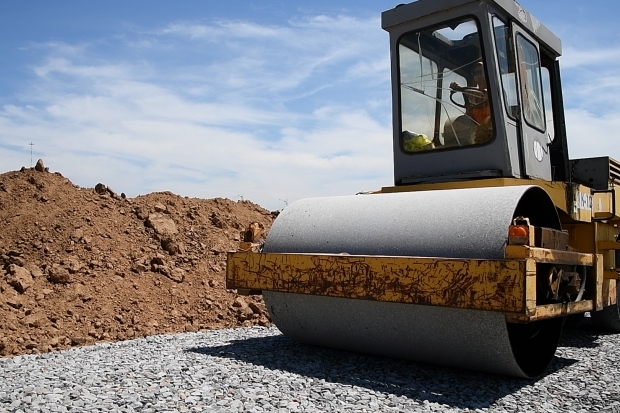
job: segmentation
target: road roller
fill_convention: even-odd
[[[262,294],[273,322],[284,335],[302,343],[525,378],[542,376],[553,358],[565,320],[589,315],[595,327],[620,333],[616,261],[619,243],[620,163],[609,157],[569,159],[560,76],[561,40],[514,0],[420,0],[383,12],[382,27],[389,32],[391,56],[394,185],[352,195],[298,200],[281,211],[263,242],[258,242],[252,230],[227,258],[227,287],[243,294]]]

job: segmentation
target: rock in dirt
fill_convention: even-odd
[[[101,183],[98,183],[95,187],[95,192],[99,194],[100,195],[108,195],[113,197],[117,196],[115,192],[112,189]]]
[[[29,327],[38,328],[42,326],[44,321],[43,317],[41,315],[37,314],[32,314],[23,318],[21,323]]]
[[[89,340],[88,339],[88,338],[80,336],[76,336],[71,338],[71,345],[74,346],[81,346],[87,344]]]
[[[211,223],[216,227],[221,229],[225,229],[227,227],[225,222],[223,220],[218,214],[214,213],[212,215],[211,213],[210,219]]]
[[[10,264],[14,264],[18,266],[23,267],[25,264],[25,260],[22,258],[24,257],[16,256],[9,256],[7,260],[5,260],[5,263]]]
[[[58,264],[54,264],[48,271],[48,280],[53,283],[58,284],[68,284],[72,282],[72,280],[68,270],[67,270]]]
[[[23,293],[29,288],[33,285],[33,279],[31,275],[30,271],[25,268],[18,266],[14,264],[10,264],[8,272],[7,283],[13,287],[20,293]]]
[[[35,266],[31,266],[27,268],[30,272],[33,278],[35,278],[42,277],[43,273],[42,273],[41,269]]]
[[[163,238],[161,242],[162,248],[166,251],[171,255],[177,255],[181,254],[181,255],[185,253],[185,249],[183,244],[172,238]]]
[[[178,268],[174,268],[176,269],[171,270],[169,275],[168,276],[170,279],[178,283],[180,283],[184,281],[186,271],[182,269]]]
[[[148,216],[145,225],[153,229],[157,234],[164,236],[171,236],[177,234],[178,232],[175,222],[172,219],[161,213],[153,213]]]
[[[252,302],[251,301],[248,305],[251,310],[256,314],[261,314],[263,311],[256,303]]]
[[[19,309],[22,308],[23,304],[21,300],[17,297],[10,297],[5,300],[5,301],[9,306],[15,309]]]
[[[46,172],[46,168],[44,164],[42,159],[38,159],[38,160],[35,166],[35,170],[39,172]]]
[[[241,297],[236,297],[232,305],[233,307],[238,308],[244,307],[248,305],[247,304]]]
[[[84,231],[80,228],[78,228],[74,230],[70,237],[73,241],[80,241],[84,236]]]
[[[101,183],[97,183],[95,187],[95,192],[96,192],[101,195],[106,194],[107,192],[107,186]]]
[[[165,266],[166,264],[165,256],[162,254],[157,254],[156,256],[151,259],[151,264],[154,264],[158,266]]]
[[[237,316],[238,320],[243,321],[248,320],[252,318],[254,314],[252,310],[247,306],[243,307],[241,307],[237,309]]]

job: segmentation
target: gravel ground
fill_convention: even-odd
[[[72,411],[138,412],[234,411],[277,412],[378,411],[386,412],[471,411],[513,412],[522,411],[595,411],[620,412],[620,335],[603,335],[586,325],[566,331],[546,376],[536,381],[510,378],[301,345],[286,339],[274,328],[257,327],[157,336],[136,340],[77,348],[59,352],[0,359],[0,412],[57,412]]]

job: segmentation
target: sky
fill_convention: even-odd
[[[400,2],[382,0],[248,1],[76,0],[0,1],[0,173],[31,166],[39,159],[81,187],[93,187],[100,182],[131,197],[157,191],[171,191],[184,197],[249,199],[273,211],[301,198],[352,194],[393,185],[389,44],[387,32],[381,30],[380,15]],[[523,0],[519,3],[563,40],[561,64],[570,157],[611,156],[619,160],[620,102],[620,10],[615,1]]]

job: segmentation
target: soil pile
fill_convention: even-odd
[[[35,168],[0,174],[0,356],[42,352],[102,341],[121,340],[155,334],[241,326],[270,324],[261,297],[241,297],[225,289],[226,252],[236,249],[244,231],[254,221],[268,230],[275,214],[249,201],[236,202],[220,198],[207,200],[183,197],[167,192],[150,194],[130,199],[99,183],[95,188],[79,188],[59,173],[50,173],[41,162]]]

